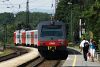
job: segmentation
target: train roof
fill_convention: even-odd
[[[28,30],[26,31],[22,29],[22,31],[21,29],[20,32],[34,32],[39,31],[37,30]],[[19,32],[19,29],[18,31],[17,29],[14,33]]]
[[[37,30],[28,30],[25,32],[35,32],[39,30]]]
[[[54,22],[54,25],[65,25],[65,23],[61,21],[41,21],[38,25],[49,25],[53,23],[51,22]]]

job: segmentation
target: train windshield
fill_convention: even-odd
[[[61,29],[63,27],[60,25],[43,25],[42,28],[42,30],[45,30],[48,29],[46,30],[51,29]]]
[[[54,36],[61,37],[62,36],[62,32],[60,31],[42,31],[41,36],[41,37],[48,36]]]
[[[53,25],[55,26],[48,25],[44,25],[42,26],[41,37],[48,36],[53,36],[62,37],[63,35],[61,28],[63,26],[59,25]]]

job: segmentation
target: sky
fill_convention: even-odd
[[[16,14],[18,12],[22,11],[26,11],[26,4],[27,0],[0,0],[0,13],[8,12],[12,12]],[[55,4],[55,0],[29,0],[29,11],[32,12],[45,12],[50,14],[55,12],[54,8],[55,10],[55,7],[53,6],[52,8],[52,3],[53,5]],[[20,9],[19,7],[20,4]]]

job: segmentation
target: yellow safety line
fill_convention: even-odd
[[[75,55],[72,67],[75,67],[76,61],[77,56]]]

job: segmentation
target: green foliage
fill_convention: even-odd
[[[14,20],[14,18],[13,14],[9,13],[1,13],[0,16],[0,23],[2,24],[3,23],[7,23],[12,22],[9,20]]]
[[[15,30],[22,29],[26,29],[27,26],[29,29],[35,29],[38,23],[42,20],[50,20],[50,15],[46,13],[41,13],[37,12],[29,13],[29,23],[26,22],[26,12],[20,12],[16,14],[16,17],[14,17],[14,14],[10,13],[1,13],[0,16],[0,36],[1,34],[0,38],[0,42],[4,42],[4,34],[5,36],[4,31],[4,24],[7,24],[7,32],[6,30],[7,34],[7,43],[11,43],[9,44],[13,43],[13,34]]]
[[[27,27],[30,27],[30,29],[35,29],[35,28],[39,22],[39,21],[44,20],[50,20],[50,15],[46,13],[38,13],[40,12],[29,13],[29,23],[26,22],[26,12],[19,12],[16,16],[15,25],[16,23],[16,28],[17,30],[20,26],[20,30],[21,28],[24,29]],[[19,25],[18,26],[18,24],[19,24]]]
[[[90,40],[89,32],[87,32],[83,34],[81,39],[85,38],[86,40]]]
[[[60,3],[59,1],[58,6],[56,11],[55,18],[58,20],[64,21],[68,26],[67,31],[68,29],[69,35],[70,38],[70,25],[71,19],[73,24],[73,32],[75,33],[74,36],[74,37],[78,39],[77,37],[79,37],[78,33],[79,31],[79,20],[80,18],[84,18],[85,19],[84,23],[85,21],[85,26],[87,34],[89,31],[92,31],[96,40],[100,39],[100,26],[99,28],[100,24],[100,0],[60,0]],[[68,2],[72,2],[73,3],[69,5]],[[72,19],[71,18],[71,9],[72,11]],[[88,34],[86,35],[87,36],[88,36]],[[90,37],[88,37],[86,37],[88,38]]]
[[[70,23],[72,20],[73,29],[73,33],[77,33],[76,32],[78,33],[79,17],[80,19],[79,15],[80,17],[80,8],[78,4],[75,3],[77,2],[73,0],[72,4],[68,4],[69,0],[61,0],[58,5],[56,10],[55,19],[65,22],[67,26],[67,30],[68,34],[67,34],[69,39],[71,39],[70,36],[71,38],[70,33],[71,27],[70,29],[71,23]],[[78,39],[80,38],[76,37],[79,35],[75,34],[74,36]],[[71,17],[72,15],[72,19]]]
[[[67,8],[68,6],[67,2],[68,4],[68,0],[61,0],[58,5],[58,8],[56,10],[55,19],[66,22],[66,15],[68,15],[68,13],[64,12],[68,10]]]
[[[82,14],[84,15],[82,15],[86,20],[87,25],[86,23],[87,28],[88,32],[90,29],[94,34],[94,35],[97,40],[100,39],[100,34],[99,36],[100,32],[100,26],[99,28],[100,24],[100,4],[99,0],[96,0],[93,5],[91,5],[89,9],[84,11],[83,12]]]

